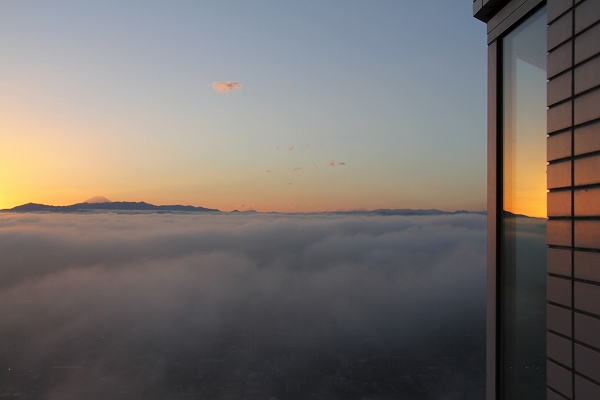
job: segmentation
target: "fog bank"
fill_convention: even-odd
[[[367,346],[392,351],[459,323],[481,323],[484,315],[485,281],[485,216],[468,214],[431,217],[231,214],[207,215],[114,215],[50,215],[0,215],[0,334],[8,344],[0,355],[2,366],[42,371],[62,367],[78,367],[55,381],[62,384],[39,383],[35,389],[48,395],[77,396],[98,385],[98,374],[137,388],[163,386],[169,370],[164,364],[170,352],[187,352],[201,358],[214,358],[233,348],[248,351],[250,337],[255,347],[278,339],[283,349],[291,346],[309,351],[323,351],[340,346]],[[143,378],[133,375],[115,360],[132,357],[154,357]],[[84,351],[63,350],[79,340]],[[79,384],[71,382],[76,373]]]

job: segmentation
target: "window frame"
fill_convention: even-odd
[[[502,218],[503,190],[503,151],[503,81],[502,77],[503,53],[502,39],[547,4],[545,0],[512,0],[505,4],[488,19],[487,16],[488,65],[487,134],[487,283],[486,362],[486,399],[491,400],[501,400],[501,370],[500,316],[498,312],[501,308],[500,297]]]

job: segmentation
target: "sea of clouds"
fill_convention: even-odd
[[[209,352],[220,346],[236,346],[235,337],[250,332],[282,332],[310,348],[357,341],[378,346],[399,347],[464,320],[483,322],[485,311],[485,276],[486,216],[471,214],[431,216],[315,215],[239,214],[101,214],[79,215],[55,214],[1,214],[0,221],[0,334],[5,344],[0,351],[0,367],[37,369],[86,366],[86,370],[105,375],[118,374],[117,360],[124,356],[124,348],[136,354],[189,348]],[[79,338],[99,338],[94,351],[63,350]],[[66,377],[64,387],[47,389],[64,394],[69,381]],[[160,368],[153,366],[152,373],[160,375]],[[16,377],[5,376],[0,385]]]

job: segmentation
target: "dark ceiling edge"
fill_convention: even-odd
[[[504,0],[473,0],[473,16],[478,19],[486,23],[495,15],[497,11],[510,1]]]

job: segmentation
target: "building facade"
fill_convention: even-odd
[[[473,0],[474,16],[487,24],[488,54],[488,288],[487,399],[600,399],[600,0]]]

